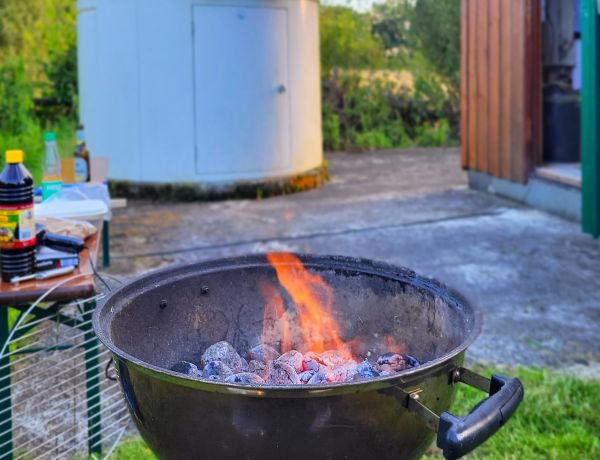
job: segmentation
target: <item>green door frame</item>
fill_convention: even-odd
[[[600,0],[581,0],[582,69],[581,108],[582,188],[582,225],[583,231],[595,237],[600,236],[600,74],[599,70],[600,58],[598,54],[600,50]]]

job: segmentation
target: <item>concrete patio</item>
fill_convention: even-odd
[[[408,266],[423,274],[435,277],[460,290],[483,310],[485,319],[483,332],[470,351],[469,358],[498,364],[547,366],[576,371],[579,375],[600,376],[600,242],[582,234],[578,224],[486,194],[469,190],[465,174],[460,170],[458,149],[410,149],[359,154],[334,153],[328,155],[332,181],[322,188],[298,194],[269,199],[177,204],[130,202],[128,208],[116,212],[111,226],[113,263],[109,273],[126,277],[172,263],[183,263],[248,253],[276,250],[337,254],[365,257]]]

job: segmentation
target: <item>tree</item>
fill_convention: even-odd
[[[460,78],[460,0],[417,0],[415,7],[412,26],[415,36],[424,55],[438,73],[445,78],[454,89],[458,90]]]
[[[322,7],[320,17],[321,47],[321,61],[323,74],[327,74],[332,68],[347,68],[351,69],[368,68],[377,68],[383,65],[385,58],[385,53],[383,43],[380,38],[372,36],[371,15],[359,13],[349,7]]]
[[[410,49],[414,46],[414,35],[411,30],[411,24],[414,13],[414,0],[389,0],[379,4],[375,4],[373,8],[373,34],[379,36],[384,44],[386,50],[394,50],[400,48]]]
[[[76,44],[76,0],[0,0],[0,75],[8,76],[13,75],[17,76],[22,84],[16,85],[7,80],[0,81],[0,93],[4,88],[4,97],[10,97],[12,107],[21,106],[24,98],[42,100],[46,103],[36,105],[35,113],[42,118],[51,120],[61,115],[75,116],[77,87]],[[16,94],[17,89],[27,93]]]
[[[56,59],[62,59],[64,54],[70,52],[70,48],[76,44],[76,0],[0,0],[0,67],[16,58],[22,59],[26,67],[28,77],[34,84],[47,82],[45,71],[46,65]]]

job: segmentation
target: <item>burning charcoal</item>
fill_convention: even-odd
[[[302,384],[308,384],[311,379],[317,372],[318,371],[312,370],[307,370],[299,375],[299,379]]]
[[[170,370],[192,377],[201,377],[201,373],[195,364],[185,361],[180,361],[172,367]]]
[[[420,362],[414,357],[409,355],[406,355],[406,360],[410,368],[411,367],[416,367],[420,366]]]
[[[315,352],[309,352],[304,355],[302,365],[302,371],[313,371],[318,372],[320,368],[321,364],[323,364],[320,358]]]
[[[266,382],[261,377],[252,373],[246,372],[244,373],[238,373],[230,376],[225,379],[225,383],[237,383],[255,385],[263,384]]]
[[[377,364],[374,366],[376,371],[380,373],[381,376],[386,375],[390,375],[394,373],[393,369],[392,368],[389,364]]]
[[[303,355],[299,352],[295,350],[290,350],[277,358],[273,363],[285,364],[289,365],[298,373],[303,371]]]
[[[349,361],[342,365],[333,368],[327,372],[327,377],[328,381],[333,382],[340,382],[351,381],[356,373],[357,364],[353,361]]]
[[[281,355],[278,351],[268,345],[264,344],[260,344],[249,350],[248,354],[251,360],[263,361],[263,364],[276,359]]]
[[[355,380],[359,380],[378,377],[380,374],[375,368],[373,364],[370,361],[366,360],[355,368],[355,373],[353,379]]]
[[[248,365],[248,372],[253,373],[258,375],[265,380],[267,380],[269,376],[272,365],[271,360],[267,363],[257,360],[251,360]]]
[[[405,356],[398,354],[389,352],[379,357],[377,361],[378,365],[387,365],[391,367],[391,370],[398,372],[406,369],[410,366]]]
[[[221,380],[225,379],[230,376],[233,375],[233,371],[225,364],[221,361],[210,361],[204,368],[202,372],[202,377],[207,378],[214,376]]]
[[[268,379],[268,383],[275,385],[279,385],[300,384],[300,380],[296,371],[292,366],[284,362],[279,362],[277,360],[273,362],[273,366]]]
[[[241,372],[247,364],[247,363],[228,342],[222,341],[212,345],[205,350],[201,361],[204,366],[213,361],[220,361],[227,365],[233,372]]]
[[[315,384],[328,383],[327,373],[325,371],[321,370],[321,371],[316,372],[307,383],[310,384]]]
[[[320,359],[326,366],[330,367],[334,367],[345,364],[347,360],[338,350],[327,350],[320,354]]]

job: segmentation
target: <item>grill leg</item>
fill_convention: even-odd
[[[11,378],[10,357],[7,356],[0,359],[0,415],[0,444],[0,459],[5,460],[12,460],[13,456],[12,429],[11,388]],[[9,309],[5,307],[0,307],[0,349],[7,340],[9,333]]]
[[[104,220],[102,228],[102,241],[103,263],[103,267],[106,268],[110,266],[110,249],[109,226],[109,220]]]
[[[101,430],[102,432],[101,419],[100,373],[98,356],[99,348],[99,344],[94,332],[92,324],[89,323],[82,326],[84,332],[86,377],[87,416],[88,422],[88,451],[90,456],[93,454],[101,455],[102,445]],[[92,301],[84,304],[84,310],[87,318],[96,307],[96,302]]]

